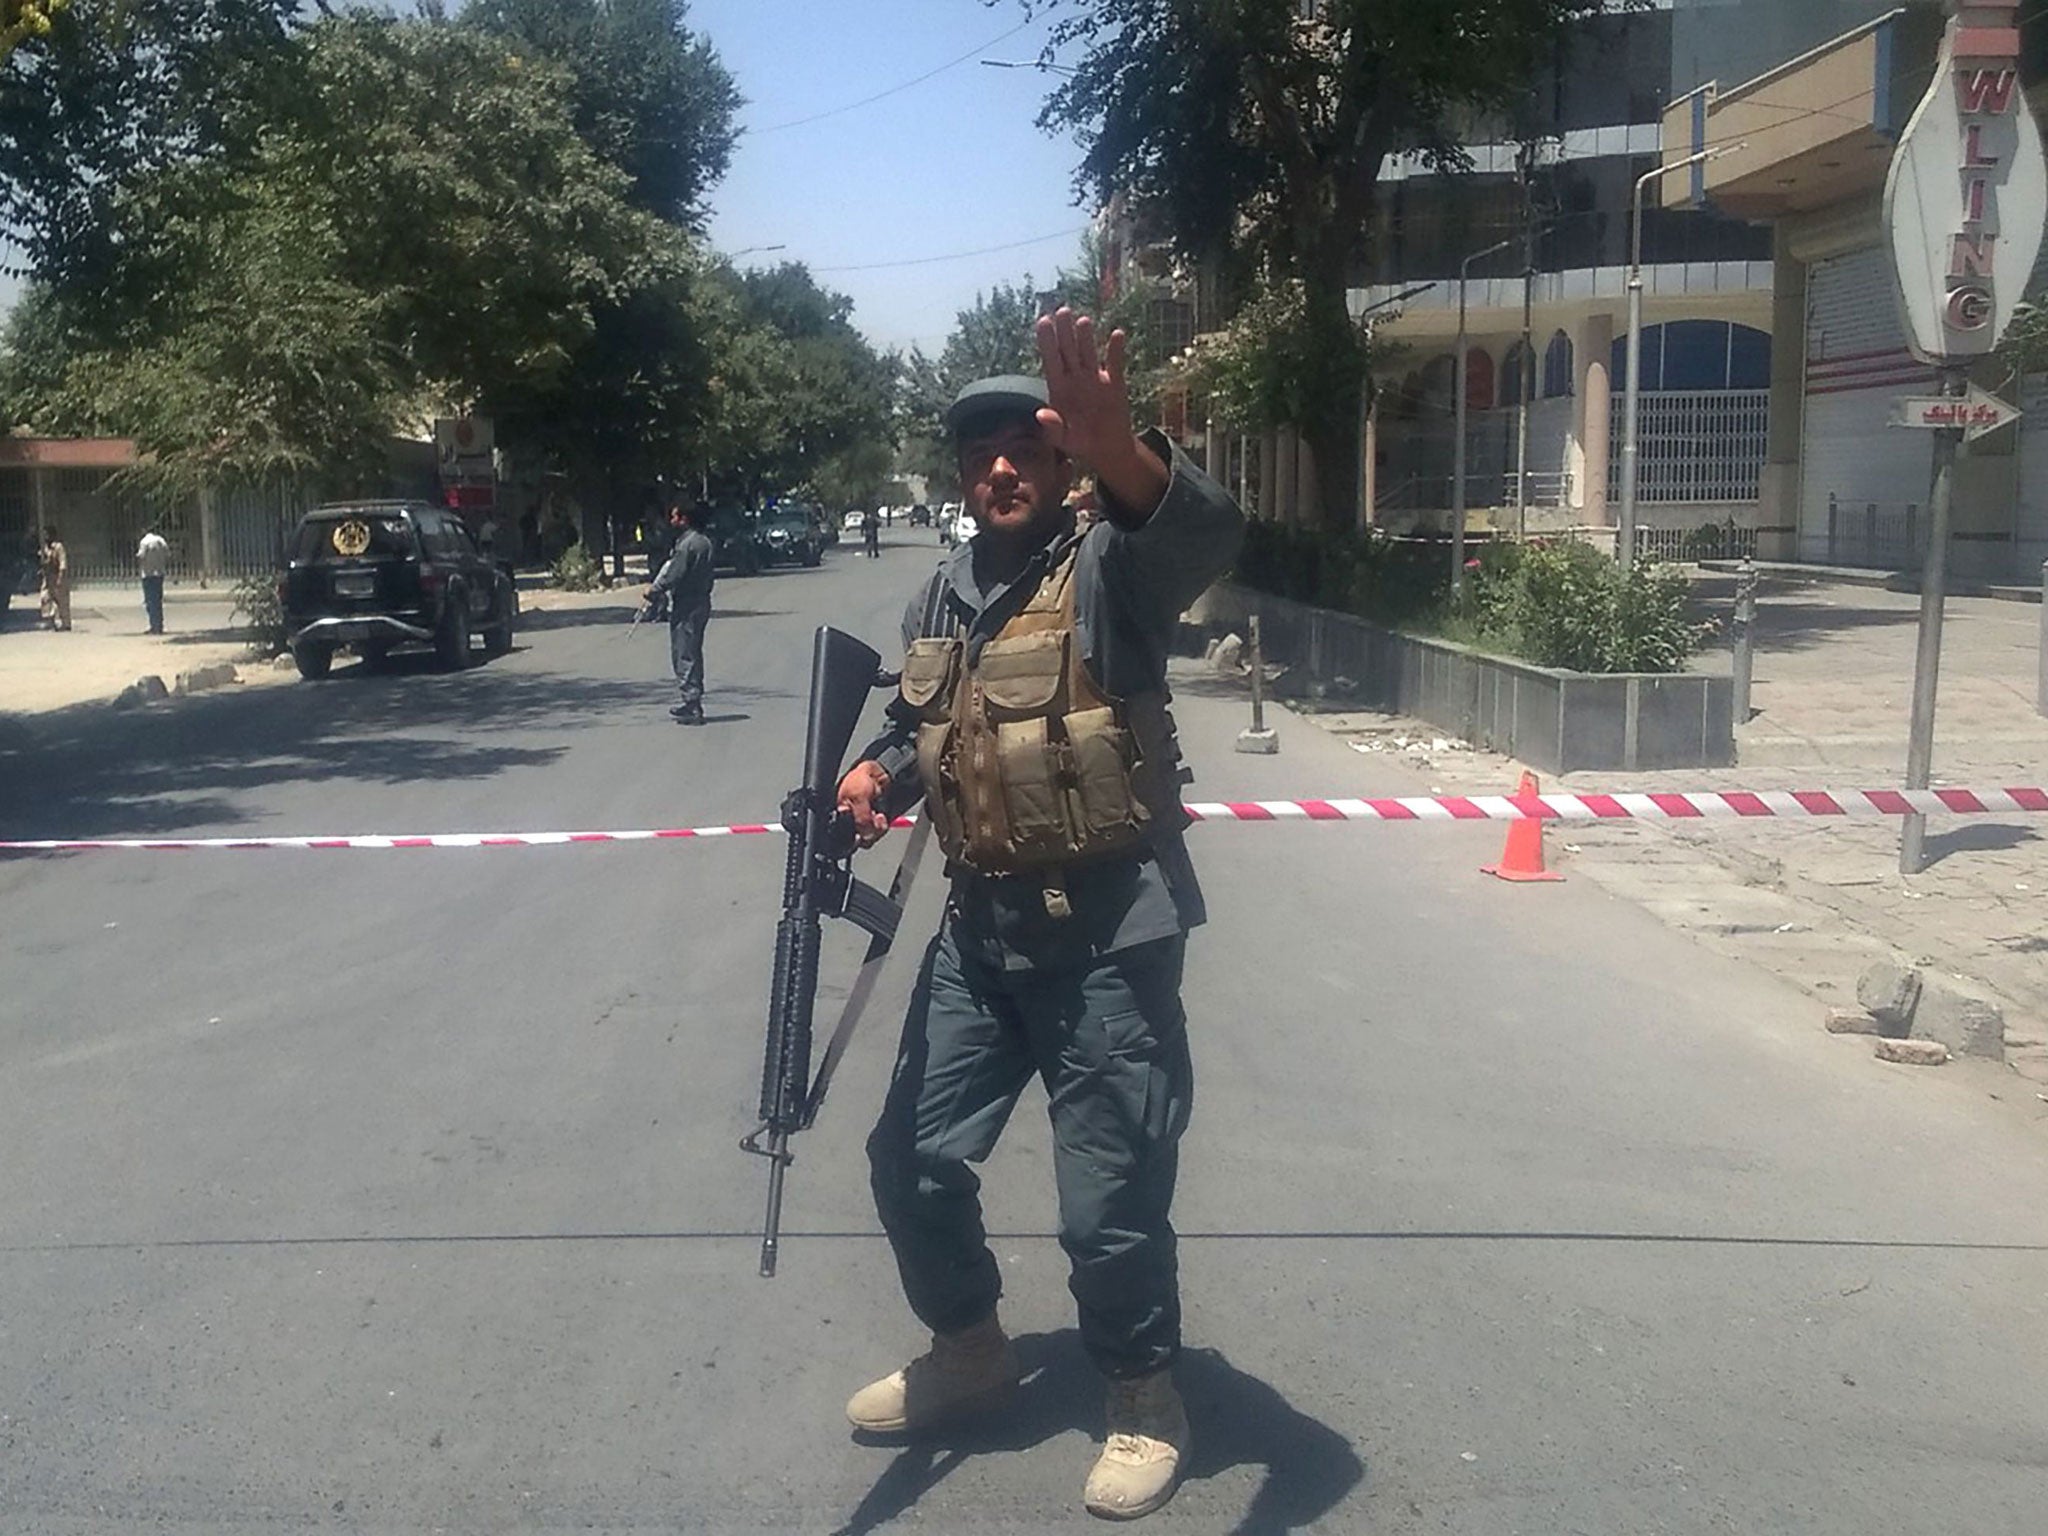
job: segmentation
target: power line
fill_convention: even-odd
[[[815,267],[810,270],[820,274],[867,271],[927,265],[963,259],[1041,244],[1082,234],[1089,227],[1085,225],[1023,240],[970,250],[925,257],[849,265]]]
[[[912,88],[977,57],[985,51],[1024,30],[1030,23],[1028,18],[998,36],[924,73],[862,99],[806,116],[751,131],[756,137],[814,123],[870,105]]]

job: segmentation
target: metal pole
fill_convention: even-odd
[[[1466,553],[1467,497],[1467,450],[1469,375],[1469,339],[1467,331],[1467,287],[1471,258],[1467,258],[1461,269],[1458,302],[1459,307],[1455,390],[1451,589],[1454,601],[1462,594]]]
[[[2037,689],[2037,711],[2044,716],[2048,716],[2048,562],[2044,562],[2042,570],[2042,594],[2040,650]]]
[[[1252,731],[1262,733],[1265,729],[1263,709],[1265,683],[1260,615],[1252,614],[1249,619],[1252,701]]]
[[[1618,557],[1625,571],[1633,567],[1636,540],[1637,472],[1639,441],[1640,379],[1643,284],[1639,265],[1632,266],[1628,284],[1628,324],[1623,445],[1621,459],[1621,502],[1618,520]]]
[[[1930,786],[1945,600],[1947,550],[1949,541],[1954,470],[1962,435],[1959,428],[1943,428],[1936,430],[1928,548],[1923,569],[1920,617],[1906,777],[1908,790],[1924,790]],[[1924,869],[1925,816],[1915,812],[1904,817],[1899,868],[1903,875],[1915,875]],[[1967,391],[1967,376],[1962,368],[1943,368],[1943,393],[1958,398]]]
[[[1527,487],[1531,403],[1534,381],[1533,356],[1533,278],[1535,269],[1536,233],[1533,209],[1533,144],[1525,144],[1520,157],[1523,200],[1523,241],[1524,245],[1522,347],[1518,395],[1516,486],[1516,540],[1526,541],[1528,500]]]
[[[1643,304],[1642,254],[1642,200],[1649,182],[1747,147],[1747,140],[1702,151],[1646,172],[1636,180],[1632,200],[1631,261],[1628,282],[1628,333],[1624,431],[1617,555],[1625,571],[1633,567],[1635,555],[1639,435],[1641,337]]]
[[[1506,248],[1513,240],[1504,240],[1464,258],[1460,267],[1455,417],[1453,492],[1452,585],[1453,597],[1462,593],[1467,546],[1469,369],[1468,290],[1471,265]]]
[[[1751,717],[1751,699],[1754,651],[1754,626],[1758,577],[1752,559],[1746,557],[1742,560],[1736,588],[1733,626],[1733,720],[1738,727],[1746,725]]]

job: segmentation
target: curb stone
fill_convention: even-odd
[[[119,693],[113,701],[116,707],[128,708],[160,700],[168,696],[169,691],[161,677],[151,674],[147,674],[139,677]]]
[[[239,682],[239,674],[234,664],[223,662],[190,669],[177,675],[173,691],[181,696]]]

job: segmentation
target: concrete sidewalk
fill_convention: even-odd
[[[1548,834],[1552,863],[1639,902],[1706,943],[1752,959],[1834,1005],[1854,1004],[1856,976],[1875,959],[1893,959],[1978,984],[2005,1005],[2009,1059],[2030,1077],[2048,1076],[2048,818],[1959,817],[1929,822],[1930,869],[1909,879],[1898,873],[1898,826],[1895,822],[1769,821],[1574,825]],[[1897,787],[1903,784],[1919,599],[1859,584],[1767,582],[1759,606],[1752,721],[1738,729],[1740,765],[1731,769],[1554,776],[1544,788],[1571,791]],[[1935,761],[1935,784],[1994,788],[2048,782],[2048,721],[2035,712],[2040,608],[1991,598],[1959,598],[1948,604]],[[1320,713],[1316,723],[1349,736],[1361,750],[1393,752],[1428,770],[1434,785],[1449,793],[1511,790],[1522,765],[1451,742],[1440,728],[1373,715]],[[1729,668],[1725,637],[1697,663],[1703,671]],[[1723,602],[1733,584],[1709,577],[1701,596]]]
[[[173,689],[180,674],[228,664],[236,667],[241,682],[253,682],[278,676],[267,663],[250,659],[248,633],[233,611],[233,599],[225,589],[179,588],[166,593],[166,634],[149,635],[138,586],[85,586],[74,591],[70,633],[45,632],[39,625],[35,598],[17,598],[0,625],[0,712],[35,713],[113,698],[142,676],[156,676]]]

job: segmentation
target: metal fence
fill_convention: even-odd
[[[1769,390],[1646,392],[1639,397],[1637,499],[1640,504],[1753,502],[1759,499],[1768,442]],[[1617,393],[1613,404],[1611,497],[1620,497],[1621,451],[1625,428],[1625,398]]]
[[[1754,558],[1758,551],[1759,532],[1755,527],[1745,527],[1730,522],[1710,523],[1691,528],[1664,528],[1638,527],[1636,531],[1636,548],[1639,558],[1663,561]]]
[[[1376,510],[1381,512],[1413,510],[1439,512],[1454,506],[1455,484],[1450,476],[1410,476],[1380,491]],[[1512,508],[1516,503],[1516,477],[1513,472],[1487,471],[1467,474],[1465,503],[1469,509]],[[1527,476],[1527,506],[1553,509],[1569,505],[1572,491],[1571,475],[1560,471],[1531,471]]]
[[[1888,570],[1919,570],[1924,563],[1928,544],[1928,519],[1919,503],[1844,502],[1831,492],[1828,501],[1825,550],[1801,552],[1805,558],[1819,558],[1827,564]]]

